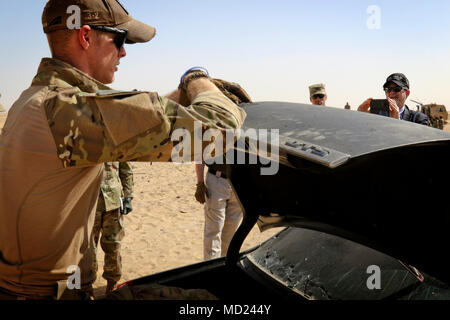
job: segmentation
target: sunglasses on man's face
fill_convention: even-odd
[[[392,91],[396,92],[397,93],[403,90],[403,88],[399,86],[395,86],[397,87],[387,87],[383,88],[386,93],[388,93]]]
[[[128,33],[128,29],[121,29],[112,27],[104,26],[91,26],[90,25],[91,29],[97,30],[103,32],[112,33],[116,35],[114,39],[113,38],[114,43],[119,51],[121,50],[121,49],[124,45],[127,38]]]
[[[313,94],[313,99],[321,98],[319,99],[321,99],[325,97],[325,95],[323,94],[315,94],[314,96]]]

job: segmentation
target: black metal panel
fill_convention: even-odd
[[[261,176],[260,171],[261,165],[231,165],[230,170],[230,179],[245,210],[245,215],[258,215],[267,216],[273,213],[283,216],[300,218],[303,226],[335,234],[362,243],[402,260],[417,267],[439,279],[444,279],[450,283],[450,277],[445,256],[449,240],[448,231],[450,227],[450,212],[447,204],[442,200],[442,181],[448,181],[450,177],[448,169],[433,175],[429,169],[450,160],[450,144],[438,142],[426,145],[397,148],[370,154],[349,160],[345,165],[332,169],[295,157],[289,160],[295,167],[281,165],[278,174],[271,176]]]

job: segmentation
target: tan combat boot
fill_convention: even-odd
[[[114,290],[115,290],[117,282],[112,280],[108,280],[107,283],[106,292],[105,290],[105,295],[107,295],[113,291]]]

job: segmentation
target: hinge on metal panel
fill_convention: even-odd
[[[280,145],[292,153],[298,155],[298,156],[331,168],[334,168],[339,166],[346,162],[350,157],[350,155],[328,148],[323,147],[321,146],[295,139],[280,137]]]

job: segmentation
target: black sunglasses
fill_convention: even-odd
[[[320,99],[324,98],[325,95],[323,94],[315,94],[314,96],[313,94],[313,99],[315,99],[320,98]]]
[[[127,38],[128,33],[128,29],[121,29],[112,27],[104,26],[90,26],[91,28],[92,29],[104,32],[116,34],[116,35],[113,41],[119,51],[121,50],[121,49],[124,45]]]
[[[397,87],[387,87],[383,88],[384,91],[388,93],[391,91],[393,91],[397,93],[401,91],[402,89],[403,91],[403,88],[399,86],[395,86]]]

